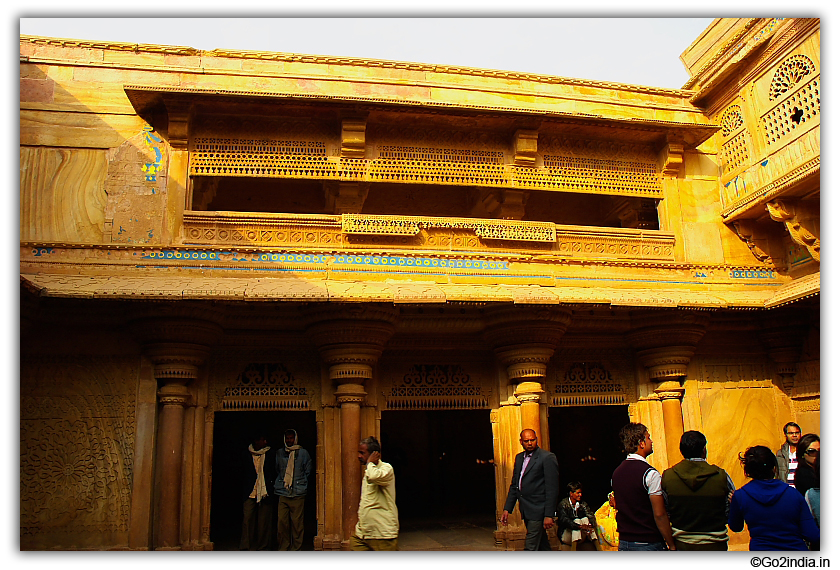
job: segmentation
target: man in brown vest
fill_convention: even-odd
[[[701,432],[692,430],[684,432],[680,441],[680,451],[685,459],[665,471],[662,476],[662,485],[675,543],[678,550],[726,551],[728,547],[728,535],[726,527],[730,500],[735,488],[730,476],[721,468],[706,462],[706,438]]]

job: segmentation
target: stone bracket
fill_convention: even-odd
[[[170,145],[177,150],[187,150],[189,139],[189,125],[193,107],[192,103],[173,99],[165,98],[164,101],[168,115],[168,125],[167,134]]]
[[[536,163],[538,140],[538,131],[532,130],[519,129],[514,134],[513,148],[514,154],[513,164],[517,166],[535,167]]]
[[[662,176],[673,177],[678,176],[680,169],[683,165],[684,159],[685,144],[683,138],[673,135],[668,135],[664,145],[660,151],[659,156],[659,161],[662,165],[661,170]]]
[[[814,217],[809,209],[792,202],[777,199],[767,203],[766,207],[771,218],[775,221],[784,223],[787,230],[793,240],[806,248],[813,259],[818,263],[820,262],[820,241],[813,223]],[[817,213],[816,219],[820,219]]]
[[[654,230],[658,230],[658,216],[656,200],[647,198],[626,198],[619,201],[619,202],[614,210],[621,221],[621,227],[625,228]]]
[[[361,159],[365,158],[366,134],[366,120],[358,118],[344,118],[341,123],[341,157],[346,158]]]
[[[743,219],[734,221],[731,226],[737,235],[748,247],[757,260],[768,266],[778,266],[777,261],[772,258],[767,246],[769,242],[765,233],[757,228],[757,224],[753,220]]]
[[[324,183],[326,209],[338,215],[343,214],[361,214],[364,204],[369,192],[369,183],[346,182]]]

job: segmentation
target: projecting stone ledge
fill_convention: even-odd
[[[397,282],[393,281],[379,282],[311,280],[292,278],[204,278],[53,275],[21,274],[22,282],[44,296],[61,297],[137,299],[161,298],[166,299],[208,299],[258,301],[262,300],[421,303],[443,303],[448,301],[489,302],[528,304],[588,303],[621,306],[719,308],[733,307],[758,309],[795,300],[799,291],[813,293],[813,277],[805,289],[791,285],[787,292],[769,290],[749,291],[727,289],[723,286],[711,292],[672,288],[618,288],[562,287],[504,284],[455,284],[411,281]],[[820,291],[818,273],[816,279],[816,292]]]

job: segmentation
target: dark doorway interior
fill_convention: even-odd
[[[307,450],[312,458],[313,464],[305,506],[305,520],[303,550],[313,550],[314,538],[317,532],[315,482],[315,453],[317,438],[315,412],[287,411],[258,412],[253,411],[216,412],[214,425],[211,503],[211,519],[210,536],[216,550],[238,550],[242,524],[242,502],[240,498],[240,476],[241,456],[251,442],[257,430],[264,430],[273,449],[283,445],[283,432],[288,428],[295,429],[298,435],[299,444]],[[276,549],[276,506],[274,510],[272,549]]]
[[[593,510],[597,510],[606,500],[611,488],[611,477],[614,470],[626,456],[622,450],[618,435],[620,429],[629,422],[628,406],[584,406],[582,407],[551,407],[549,414],[549,427],[551,450],[558,458],[560,476],[561,498],[567,496],[566,485],[572,481],[579,481],[583,487],[583,498]]]
[[[424,520],[461,520],[493,523],[495,512],[495,471],[493,463],[493,444],[489,410],[460,410],[422,411],[386,411],[382,413],[381,438],[383,459],[393,465],[397,482],[397,503],[402,528],[406,522]]]

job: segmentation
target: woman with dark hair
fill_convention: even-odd
[[[810,433],[803,436],[797,445],[796,453],[798,464],[797,470],[794,477],[794,482],[796,489],[804,496],[807,490],[817,486],[817,479],[814,467],[815,462],[820,450],[820,439],[818,435]]]
[[[747,449],[739,458],[746,476],[753,480],[734,492],[731,502],[728,525],[733,532],[742,532],[745,521],[750,531],[750,550],[809,550],[805,541],[819,541],[819,531],[803,497],[786,483],[775,478],[777,467],[775,454],[766,446],[755,446]]]
[[[815,486],[807,490],[805,497],[806,502],[815,520],[817,527],[820,528],[820,455],[817,453],[814,465],[814,469],[816,476],[816,482]],[[819,550],[819,541],[815,542],[810,542],[809,545],[810,550],[817,551]]]

